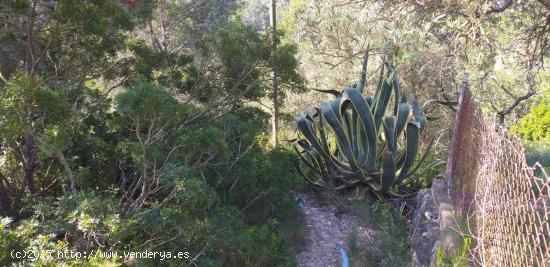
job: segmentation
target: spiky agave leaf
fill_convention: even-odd
[[[401,196],[396,192],[391,190],[406,181],[407,183],[421,176],[431,169],[444,163],[444,161],[435,161],[428,164],[423,170],[419,170],[426,160],[433,143],[429,145],[421,157],[417,159],[420,149],[420,136],[428,121],[434,118],[423,113],[426,105],[421,106],[414,96],[409,103],[399,87],[395,73],[395,69],[391,64],[385,63],[387,71],[382,68],[378,86],[374,95],[365,97],[363,93],[366,79],[366,65],[369,57],[365,56],[364,63],[359,81],[355,87],[344,88],[341,92],[333,93],[336,97],[333,101],[323,103],[312,112],[301,114],[297,119],[297,126],[304,139],[293,140],[292,146],[300,157],[296,168],[299,174],[305,177],[307,181],[317,186],[332,190],[344,190],[353,192],[354,197],[362,198],[362,192],[371,192],[377,196]],[[392,115],[387,114],[392,97],[394,95]],[[436,103],[445,104],[440,101],[429,101],[426,103]]]

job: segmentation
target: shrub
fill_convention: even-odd
[[[532,106],[530,113],[520,118],[518,125],[512,127],[512,131],[520,135],[524,140],[535,141],[544,140],[550,143],[550,93],[547,93],[542,96],[542,99],[539,103]]]

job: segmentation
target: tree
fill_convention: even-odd
[[[137,259],[127,263],[120,259],[42,258],[33,261],[3,256],[15,251],[76,250],[80,252],[107,251],[120,254],[129,250],[191,251],[188,264],[254,266],[269,264],[284,266],[294,265],[294,257],[277,222],[291,218],[284,215],[291,208],[283,196],[300,182],[289,170],[291,155],[283,148],[265,149],[262,136],[269,124],[269,114],[257,107],[272,97],[272,65],[276,65],[280,94],[303,89],[303,80],[297,71],[296,46],[286,43],[272,50],[271,34],[259,32],[234,15],[239,1],[82,1],[5,0],[0,6],[2,32],[0,36],[0,239],[0,265],[118,265],[123,264],[180,266],[182,260]]]
[[[21,208],[21,202],[28,193],[34,194],[57,187],[70,190],[60,190],[75,193],[78,188],[72,160],[67,156],[72,145],[71,139],[83,124],[81,119],[97,110],[85,104],[92,96],[88,82],[101,77],[109,77],[113,72],[113,66],[117,61],[115,54],[124,48],[125,34],[133,28],[147,13],[147,1],[139,1],[139,8],[130,8],[118,2],[56,1],[3,1],[0,10],[3,15],[0,22],[4,26],[0,40],[0,82],[2,98],[0,109],[1,124],[0,153],[8,159],[7,163],[0,167],[4,184],[2,193],[5,199],[10,199],[12,206],[5,213],[15,212]],[[60,167],[54,171],[47,171],[51,165]]]
[[[272,37],[271,46],[272,68],[273,81],[272,96],[273,105],[272,112],[272,144],[275,148],[278,144],[278,140],[279,118],[279,105],[278,96],[279,92],[277,78],[277,57],[276,59],[277,53],[277,18],[276,11],[277,7],[276,0],[271,0],[271,4],[270,9]]]
[[[316,1],[306,4],[292,4],[283,17],[293,23],[285,23],[298,42],[301,60],[306,79],[310,81],[313,88],[322,89],[331,89],[348,86],[347,81],[351,80],[367,44],[381,55],[385,47],[400,47],[398,71],[404,86],[423,98],[437,98],[450,100],[456,97],[463,71],[471,73],[471,86],[475,97],[481,102],[485,111],[495,113],[509,122],[526,111],[525,106],[544,89],[549,78],[547,65],[549,37],[549,11],[537,1],[527,1],[500,6],[497,2],[433,1],[394,1],[382,3],[374,1]],[[369,78],[378,70],[369,70]],[[497,1],[502,4],[510,1]]]
[[[200,40],[205,33],[214,29],[227,21],[236,11],[242,5],[240,0],[219,1],[213,0],[193,0],[189,1],[159,0],[153,14],[149,20],[146,31],[142,33],[144,37],[150,40],[150,45],[158,51],[162,51],[170,53],[177,54],[185,49],[193,51],[196,43]]]

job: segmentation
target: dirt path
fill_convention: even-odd
[[[355,231],[360,247],[372,245],[374,241],[372,237],[373,231],[364,227],[361,223],[360,219],[352,214],[349,210],[334,203],[319,199],[309,192],[297,192],[298,201],[302,203],[302,209],[304,214],[307,233],[307,242],[303,250],[298,257],[299,266],[312,267],[337,266],[341,266],[341,257],[337,248],[338,244],[343,245],[349,256],[349,248],[348,246],[351,234]]]

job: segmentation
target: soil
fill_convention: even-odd
[[[308,267],[341,266],[341,257],[337,248],[339,244],[344,246],[348,257],[350,253],[349,246],[349,241],[352,234],[355,233],[359,247],[373,246],[375,242],[374,237],[376,232],[362,224],[361,220],[356,216],[347,208],[340,205],[335,201],[328,200],[327,198],[310,191],[296,192],[297,201],[301,204],[305,219],[305,226],[307,233],[307,241],[305,246],[298,257],[299,266]]]

